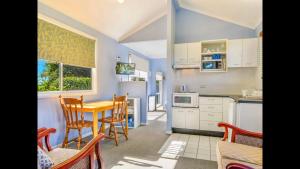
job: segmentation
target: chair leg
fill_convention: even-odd
[[[111,135],[111,129],[112,125],[110,124],[108,136],[110,137]]]
[[[114,131],[114,137],[116,146],[118,146],[118,137],[117,130],[114,124],[110,124],[113,125]]]
[[[68,145],[68,138],[69,130],[71,129],[67,128],[66,127],[66,131],[64,140],[63,144],[63,148],[66,148]]]
[[[82,141],[81,129],[78,129],[79,134],[77,146],[77,149],[80,149],[81,139]]]
[[[91,127],[92,134],[93,136],[94,131],[93,127]]]
[[[100,129],[98,130],[98,134],[102,133],[101,132],[102,124],[101,122]]]
[[[125,137],[127,141],[128,139],[128,137],[122,122],[120,122],[121,124],[122,129]]]

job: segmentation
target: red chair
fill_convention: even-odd
[[[218,163],[221,167],[219,168],[234,169],[251,169],[262,168],[262,154],[263,134],[261,133],[249,131],[242,129],[227,123],[221,122],[217,124],[219,127],[223,127],[225,128],[225,132],[222,141],[219,142],[218,145],[217,149],[219,149],[217,155],[221,160],[218,159]],[[229,133],[229,129],[233,130],[232,131],[230,139],[231,143],[227,142],[228,141]],[[253,156],[253,152],[259,154],[255,157],[260,157],[255,159],[254,160]],[[250,161],[254,161],[257,163],[251,163],[248,161],[244,161],[248,158],[248,156]],[[250,151],[248,151],[242,150],[236,147],[242,147]],[[239,160],[240,155],[243,155],[242,161]],[[235,157],[238,159],[227,158],[228,156]],[[220,152],[220,148],[222,148],[224,155]],[[229,161],[224,164],[223,162],[228,160]],[[227,154],[224,153],[226,151],[223,150],[227,150]],[[250,157],[248,152],[251,152]],[[230,153],[232,153],[235,155],[230,155]],[[246,151],[244,152],[240,153],[242,152],[240,151]]]
[[[226,168],[227,169],[254,169],[254,168],[247,166],[243,164],[237,163],[231,163],[227,165]]]
[[[99,142],[104,138],[104,134],[100,134],[96,137],[94,138],[86,145],[80,150],[61,148],[57,148],[53,149],[50,144],[50,134],[56,132],[56,129],[52,128],[48,128],[43,127],[43,128],[38,129],[38,137],[37,139],[38,145],[41,149],[45,150],[43,144],[43,137],[46,148],[46,154],[53,160],[54,164],[55,165],[51,168],[54,169],[70,169],[68,168],[77,169],[94,169],[95,167],[95,160],[94,156],[96,153],[97,163],[98,169],[103,169],[104,165],[101,153],[101,148]]]

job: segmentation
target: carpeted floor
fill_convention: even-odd
[[[168,139],[169,135],[165,133],[166,123],[166,112],[148,112],[149,121],[147,126],[141,126],[135,129],[129,129],[129,139],[127,142],[122,134],[119,138],[119,146],[115,146],[114,142],[110,140],[106,140],[102,141],[102,151],[106,169],[141,169],[145,168],[150,169],[217,169],[217,163],[213,161],[210,161],[198,159],[181,157],[173,158],[168,158],[162,157],[158,152],[167,139]],[[69,147],[75,147],[76,143],[71,143]],[[92,137],[88,137],[83,140],[90,140]]]

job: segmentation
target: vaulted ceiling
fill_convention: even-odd
[[[52,8],[61,12],[68,16],[85,24],[114,39],[118,41],[122,40],[126,38],[150,24],[165,15],[167,10],[167,0],[124,0],[123,4],[118,2],[122,0],[38,0],[41,2]],[[258,24],[262,21],[262,0],[176,0],[179,7],[187,9],[207,15],[240,25],[255,29]]]
[[[136,33],[142,30],[162,17],[166,15],[167,11],[167,0],[123,0],[123,3],[119,3],[120,0],[37,0],[40,2],[82,23],[87,25],[104,34],[120,42],[121,41],[132,36]],[[243,26],[254,29],[262,22],[262,0],[175,0],[176,8],[183,8],[206,15]],[[124,44],[126,46],[141,53],[150,58],[166,58],[166,49],[165,40],[159,40],[149,39],[147,43],[145,39],[141,42],[128,42]]]
[[[250,28],[254,29],[261,23],[262,19],[262,0],[177,0],[178,6],[187,9],[197,12],[229,22],[233,23]]]
[[[61,12],[66,15],[87,25],[112,38],[118,41],[131,34],[131,32],[135,32],[151,22],[161,17],[166,14],[167,9],[167,0],[126,0],[122,3],[119,3],[119,0],[39,0],[39,1],[56,10]]]

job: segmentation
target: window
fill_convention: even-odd
[[[59,86],[60,88],[59,81],[59,64],[48,62],[44,61],[46,60],[39,59],[38,62],[38,91],[59,91]]]
[[[96,49],[96,39],[89,35],[50,18],[40,15],[39,14],[38,21],[38,75],[38,88],[39,96],[49,96],[59,94],[62,92],[66,92],[77,95],[82,92],[86,94],[95,94],[96,90],[96,69],[95,57]]]
[[[65,65],[61,63],[54,63],[48,62],[42,59],[38,59],[38,91],[40,92],[51,91],[60,91],[83,90],[92,90],[92,68],[86,68],[75,66]],[[62,68],[61,70],[60,72],[60,67]]]

